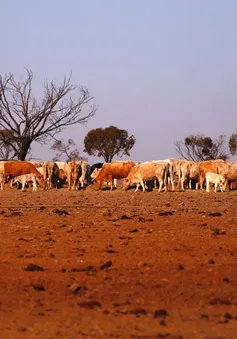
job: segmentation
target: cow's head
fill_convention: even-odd
[[[126,178],[123,180],[123,182],[122,186],[123,190],[127,190],[129,188],[130,184],[130,180]]]
[[[36,179],[40,186],[44,188],[45,186],[45,181],[42,175],[38,176],[36,176]]]
[[[93,185],[94,184],[96,190],[100,190],[101,186],[102,186],[102,182],[98,181],[99,180],[94,179]]]

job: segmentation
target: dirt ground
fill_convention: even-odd
[[[135,192],[131,190],[124,192],[120,190],[97,192],[91,189],[69,193],[66,189],[48,191],[26,192],[8,189],[0,194],[0,339],[57,338],[122,338],[126,339],[167,338],[171,339],[186,338],[237,338],[237,192],[209,193],[197,191],[157,193],[159,192]]]

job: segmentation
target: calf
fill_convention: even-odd
[[[217,190],[218,184],[222,193],[223,191],[223,187],[226,181],[225,177],[222,176],[222,175],[211,172],[207,172],[205,177],[206,181],[206,192],[209,192],[209,185],[210,183],[215,185],[214,191],[217,192]]]
[[[26,183],[31,182],[33,183],[33,191],[37,191],[36,175],[32,173],[28,173],[30,174],[26,174],[15,177],[13,183],[18,183],[16,184],[21,183],[22,185],[22,190],[23,192],[26,184]]]

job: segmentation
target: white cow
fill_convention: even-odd
[[[127,190],[129,186],[136,184],[136,188],[135,192],[136,192],[141,184],[142,188],[143,192],[144,192],[146,188],[144,182],[157,178],[159,183],[159,192],[161,192],[164,184],[164,190],[167,191],[167,163],[165,162],[144,162],[136,165],[131,169],[126,179],[124,180],[123,185],[123,189]]]
[[[26,174],[15,177],[13,183],[18,183],[16,184],[21,183],[22,185],[22,190],[23,192],[26,184],[26,183],[31,182],[33,183],[33,191],[37,191],[36,175],[32,173],[28,173],[30,174]]]
[[[226,178],[219,174],[218,174],[211,172],[207,172],[205,177],[206,181],[206,192],[209,192],[209,185],[210,183],[215,185],[214,191],[217,192],[217,190],[218,184],[222,193],[223,191],[223,187],[226,181]]]

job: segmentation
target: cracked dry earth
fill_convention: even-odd
[[[48,191],[24,192],[8,189],[0,194],[0,335],[0,339],[57,338],[122,338],[126,339],[167,338],[173,339],[184,338],[237,338],[237,192],[213,193],[196,191],[157,193],[159,192],[105,191],[96,192],[89,188],[82,192],[69,192],[65,189]]]

